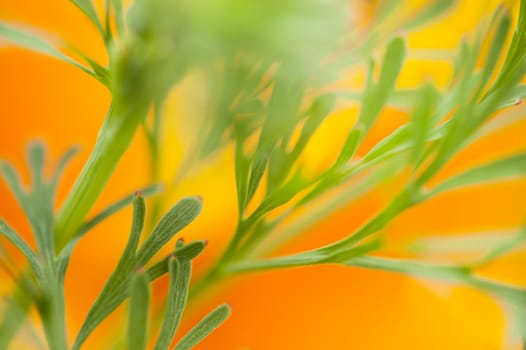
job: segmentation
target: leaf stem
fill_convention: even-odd
[[[129,146],[137,129],[147,112],[147,105],[140,108],[126,108],[122,111],[116,110],[110,110],[100,131],[96,145],[82,171],[56,218],[55,225],[55,244],[58,251],[73,237],[78,230],[108,181],[122,156]]]

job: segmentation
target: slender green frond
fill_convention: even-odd
[[[95,25],[97,29],[103,38],[105,37],[104,29],[93,4],[91,0],[70,0],[76,6],[84,13],[91,23]]]
[[[439,193],[465,187],[478,185],[493,182],[519,178],[524,178],[526,175],[526,153],[522,153],[502,159],[501,159],[473,168],[451,178],[438,185],[430,191],[429,195],[435,195]]]
[[[42,269],[37,257],[33,251],[25,241],[0,217],[0,235],[2,235],[8,239],[24,256],[28,261],[35,275],[40,277],[42,273]]]
[[[95,77],[95,73],[86,67],[65,55],[50,42],[36,34],[28,31],[17,28],[12,25],[2,21],[0,21],[0,36],[3,36],[17,45],[35,52],[56,58],[60,60],[71,64],[75,66],[90,75]]]
[[[191,273],[191,262],[186,262],[182,265],[176,256],[169,257],[168,264],[170,279],[168,295],[168,299],[159,337],[154,349],[157,350],[168,350],[177,329],[183,313],[185,309],[187,300]]]
[[[148,325],[148,319],[150,299],[150,282],[146,274],[143,270],[142,272],[138,272],[134,275],[130,284],[130,295],[127,338],[127,349],[132,350],[145,350],[147,345]]]
[[[211,312],[206,316],[184,336],[176,346],[174,350],[190,350],[200,342],[213,331],[218,327],[229,317],[231,310],[230,306],[223,304]]]
[[[150,235],[142,245],[137,254],[137,264],[143,266],[152,258],[154,254],[158,252],[174,235],[185,227],[197,217],[201,210],[202,206],[202,202],[200,198],[196,197],[189,197],[181,199],[175,206],[174,205],[161,220]]]

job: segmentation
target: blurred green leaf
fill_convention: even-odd
[[[125,26],[124,21],[124,12],[123,7],[122,0],[110,0],[113,6],[113,8],[115,12],[115,17],[117,28],[118,33],[120,34],[124,34],[124,30]]]
[[[496,27],[486,59],[482,73],[481,81],[482,83],[476,95],[478,96],[484,87],[484,85],[490,78],[496,67],[497,67],[505,45],[507,36],[511,26],[511,19],[509,13],[503,13],[506,12],[510,12],[502,5],[496,12],[492,21],[490,28]]]
[[[0,173],[5,182],[7,183],[8,187],[12,192],[15,197],[22,208],[27,208],[29,205],[27,196],[21,182],[20,176],[12,166],[12,165],[4,161],[0,163]]]
[[[428,134],[430,134],[433,127],[431,123],[436,101],[436,97],[432,88],[425,86],[422,90],[420,99],[416,106],[414,111],[411,116],[413,138],[412,153],[412,161],[415,168],[417,168],[421,162],[422,158],[428,138]]]
[[[454,0],[436,0],[427,5],[411,19],[408,22],[404,23],[404,29],[411,29],[423,25],[428,25],[430,22],[443,14],[453,6],[457,2]]]
[[[335,167],[339,168],[344,165],[351,160],[357,150],[359,143],[363,136],[363,130],[359,128],[353,128],[347,137],[344,144],[342,149],[335,163]]]
[[[377,84],[372,82],[373,64],[369,69],[369,78],[363,96],[359,118],[359,123],[363,124],[364,133],[367,133],[377,118],[380,112],[387,102],[390,95],[395,88],[395,84],[402,67],[406,52],[405,44],[402,38],[394,38],[387,46],[383,59],[383,64]]]
[[[12,25],[2,21],[0,21],[0,36],[4,37],[21,47],[46,55],[50,56],[71,64],[75,66],[90,75],[96,77],[95,73],[86,67],[65,55],[50,42],[36,34],[26,30],[19,29]]]
[[[522,178],[526,175],[526,153],[521,153],[505,158],[501,159],[475,167],[451,178],[438,185],[429,192],[429,196],[433,196],[439,193],[465,187],[478,185],[490,182],[502,181],[507,179]]]
[[[318,249],[300,253],[293,255],[262,260],[244,261],[234,263],[225,269],[229,272],[242,272],[286,268],[301,266],[305,266],[329,263],[339,263],[345,260],[359,256],[377,249],[381,246],[380,241],[376,240],[371,241],[348,249],[343,250],[338,247],[323,249]]]
[[[28,273],[23,273],[19,278],[18,282],[15,286],[15,289],[11,297],[6,297],[7,307],[2,310],[2,319],[0,323],[0,349],[8,349],[11,341],[21,326],[28,315],[32,304],[33,304],[35,296],[32,290],[29,290],[28,285],[30,283],[29,278],[30,278]]]
[[[37,277],[42,277],[42,269],[37,257],[33,251],[27,243],[0,217],[0,235],[5,237],[22,253],[29,263],[33,271]]]
[[[103,38],[105,38],[105,32],[95,9],[91,0],[71,0],[71,2],[77,6],[86,16],[89,19],[92,24],[94,24],[97,29]]]
[[[409,251],[423,255],[461,253],[474,253],[478,252],[483,253],[490,251],[497,247],[504,245],[510,241],[514,241],[523,234],[517,234],[516,230],[499,230],[495,231],[470,233],[461,233],[450,236],[439,235],[435,236],[427,236],[413,242],[407,247]]]
[[[51,186],[54,192],[56,191],[59,182],[66,168],[71,162],[75,155],[76,156],[79,151],[79,147],[73,146],[68,149],[59,160],[55,169],[54,175],[52,179]]]
[[[306,121],[301,130],[299,138],[290,154],[291,162],[295,161],[300,155],[317,129],[334,108],[336,103],[336,99],[334,95],[330,94],[325,94],[316,98],[308,112]]]
[[[248,191],[248,179],[250,168],[250,160],[245,154],[243,148],[244,139],[240,139],[236,142],[235,149],[235,175],[237,196],[238,210],[238,216],[243,217],[247,201]]]
[[[474,276],[470,273],[469,269],[462,266],[428,264],[416,261],[386,258],[372,257],[369,256],[350,259],[346,264],[350,266],[369,268],[406,274],[418,277],[436,279],[442,280],[455,283],[460,283],[484,290],[486,292],[493,294],[506,301],[521,307],[526,306],[526,290],[509,286]]]

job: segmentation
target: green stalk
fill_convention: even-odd
[[[141,108],[125,108],[121,111],[114,109],[109,112],[104,123],[101,128],[95,147],[56,218],[55,225],[55,244],[58,251],[73,237],[80,227],[114,171],[120,159],[131,143],[136,130],[148,111],[147,105]]]
[[[63,282],[57,274],[56,266],[50,265],[46,265],[45,277],[42,282],[42,298],[37,301],[37,305],[49,348],[55,350],[68,350],[68,345],[66,331],[65,310],[64,287]]]

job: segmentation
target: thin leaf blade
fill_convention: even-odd
[[[73,65],[92,76],[96,75],[88,68],[65,55],[49,41],[35,34],[28,31],[25,31],[3,21],[0,21],[0,36],[4,37],[19,46],[32,51],[55,58]]]
[[[200,342],[214,330],[222,324],[229,316],[231,312],[231,308],[226,304],[222,304],[206,316],[183,337],[180,342],[176,345],[175,350],[187,350],[191,349],[195,346]]]
[[[147,343],[148,315],[150,299],[150,291],[149,280],[145,272],[141,271],[136,274],[132,280],[130,288],[130,307],[128,321],[128,330],[127,334],[128,348],[130,350],[145,350]]]
[[[520,178],[526,176],[526,153],[521,153],[509,157],[490,162],[466,171],[458,175],[453,177],[438,185],[431,191],[430,195],[435,195],[439,193],[456,189],[463,187],[470,186],[516,178]]]

